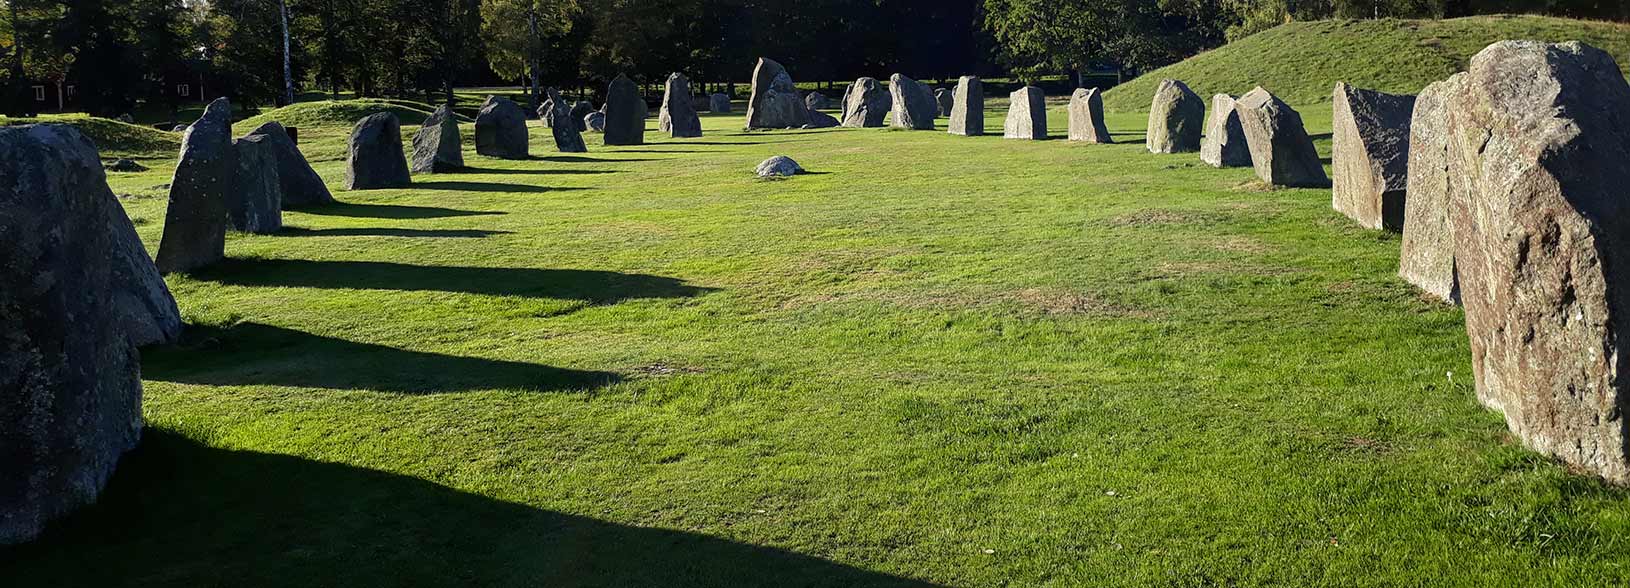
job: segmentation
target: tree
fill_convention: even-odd
[[[481,32],[486,44],[488,61],[493,70],[500,75],[512,79],[526,77],[532,112],[536,111],[539,105],[541,70],[544,53],[551,40],[570,31],[576,4],[569,0],[482,0]]]

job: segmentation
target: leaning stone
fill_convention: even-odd
[[[669,133],[672,138],[694,138],[703,136],[699,115],[695,110],[691,98],[689,79],[679,73],[673,73],[668,78],[665,85],[665,91],[658,121],[658,127],[660,131]]]
[[[141,245],[131,222],[108,188],[94,144],[76,129],[62,125],[28,125],[0,128],[0,234],[7,237],[0,251],[0,321],[4,326],[0,355],[0,491],[0,545],[20,544],[37,538],[49,523],[96,501],[123,455],[138,444],[142,428],[139,340],[162,336],[143,325],[156,318],[144,304],[158,298],[177,331],[180,325],[174,302]]]
[[[1331,184],[1324,171],[1322,161],[1311,139],[1306,132],[1299,113],[1263,88],[1259,87],[1240,98],[1236,103],[1256,174],[1264,182],[1277,186],[1304,187],[1327,187]]]
[[[1154,95],[1148,119],[1146,145],[1151,153],[1175,153],[1200,151],[1202,128],[1205,123],[1205,106],[1203,100],[1181,81],[1164,79]]]
[[[982,82],[977,76],[961,76],[955,91],[953,108],[949,124],[949,133],[967,136],[979,136],[984,134],[984,98]]]
[[[1015,139],[1045,140],[1048,136],[1047,131],[1045,97],[1041,89],[1034,86],[1026,86],[1010,94],[1010,107],[1004,125],[1004,138]]]
[[[446,104],[437,108],[430,117],[425,120],[413,139],[413,152],[410,169],[413,173],[444,173],[458,170],[465,166],[463,158],[461,137],[456,116]]]
[[[263,124],[252,131],[252,135],[265,135],[277,161],[282,209],[288,209],[310,205],[330,204],[335,201],[325,181],[315,172],[294,141],[295,133],[274,121]]]
[[[596,111],[587,114],[583,117],[584,127],[590,132],[603,133],[605,129],[605,117],[604,113]]]
[[[797,162],[786,156],[775,156],[761,163],[756,169],[756,173],[760,178],[781,177],[788,177],[805,172]]]
[[[1115,143],[1105,125],[1101,94],[1096,87],[1091,89],[1077,89],[1072,95],[1069,107],[1069,140],[1096,143]]]
[[[648,108],[638,89],[637,85],[624,75],[620,75],[608,86],[607,101],[603,107],[605,116],[604,144],[610,146],[643,145],[644,141],[645,120]]]
[[[106,171],[121,172],[137,172],[148,171],[148,168],[133,160],[126,158],[119,158],[104,165]]]
[[[1333,132],[1332,136],[1333,208],[1352,218],[1365,228],[1401,231],[1404,223],[1410,125],[1415,97],[1355,88],[1339,81],[1333,92]]]
[[[852,84],[846,94],[843,107],[844,115],[841,122],[842,126],[857,128],[869,128],[882,127],[892,105],[891,93],[873,78],[861,77]]]
[[[1251,156],[1239,115],[1236,109],[1236,99],[1226,94],[1215,94],[1212,100],[1212,107],[1208,115],[1200,152],[1202,161],[1214,167],[1247,167],[1251,165]]]
[[[747,129],[773,129],[798,128],[807,123],[807,108],[800,97],[790,76],[780,64],[767,58],[760,58],[755,68],[750,99],[747,110]]]
[[[588,131],[586,120],[587,115],[595,110],[591,102],[587,101],[578,101],[572,107],[569,114],[580,133]]]
[[[806,95],[805,99],[806,109],[812,111],[827,109],[831,107],[831,100],[825,95],[817,91]]]
[[[929,87],[906,76],[897,73],[891,76],[890,91],[892,102],[893,127],[920,130],[933,130],[938,106]]]
[[[729,96],[721,93],[715,93],[710,96],[710,111],[713,113],[730,113],[732,108]]]
[[[525,114],[522,108],[508,98],[497,96],[489,96],[475,119],[475,140],[476,152],[481,155],[503,159],[529,159],[529,136]]]
[[[581,121],[573,117],[574,108],[568,104],[555,88],[548,88],[550,110],[544,113],[543,119],[548,122],[558,152],[565,153],[580,153],[587,152],[586,145],[579,130]]]
[[[1463,74],[1457,74],[1449,79],[1428,85],[1415,101],[1410,125],[1404,222],[1401,244],[1399,276],[1439,299],[1458,304],[1460,297],[1454,254],[1454,239],[1449,221],[1448,132],[1447,98],[1456,92],[1455,87],[1463,78]]]
[[[200,118],[188,128],[183,137],[179,160],[170,185],[169,201],[156,263],[162,273],[185,272],[212,264],[224,258],[225,234],[228,220],[227,193],[233,189],[233,178],[236,171],[235,152],[232,146],[230,104],[224,96],[210,103]]]
[[[232,141],[237,166],[232,189],[226,193],[228,211],[233,227],[240,231],[263,234],[274,233],[282,229],[282,218],[281,193],[277,161],[272,138],[266,135],[250,134]]]
[[[1609,54],[1579,43],[1550,44],[1528,41],[1508,41],[1493,44],[1472,58],[1466,75],[1448,99],[1448,163],[1450,214],[1477,394],[1480,402],[1503,413],[1511,432],[1529,447],[1616,484],[1630,484],[1630,379],[1630,349],[1620,347],[1630,329],[1630,224],[1626,195],[1630,174],[1630,84]]]
[[[403,152],[398,118],[390,112],[381,112],[365,117],[358,122],[349,138],[347,168],[345,187],[350,190],[362,190],[406,187],[411,185],[411,177]]]
[[[938,115],[944,117],[950,117],[954,106],[954,94],[952,90],[944,88],[936,89],[934,95],[938,108]]]

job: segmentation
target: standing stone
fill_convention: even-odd
[[[1404,223],[1410,125],[1415,97],[1355,88],[1339,81],[1333,91],[1332,204],[1334,209],[1352,218],[1365,228],[1401,231]]]
[[[1114,143],[1105,123],[1101,94],[1097,88],[1090,89],[1078,89],[1073,93],[1069,107],[1069,140],[1096,143]]]
[[[237,167],[232,188],[226,194],[228,211],[233,227],[240,231],[263,234],[274,233],[282,229],[281,210],[281,194],[277,162],[272,139],[266,135],[250,134],[232,141]]]
[[[411,177],[403,152],[398,119],[392,112],[380,112],[365,117],[358,122],[349,138],[347,168],[345,187],[350,190],[401,188],[411,185]]]
[[[1047,130],[1045,96],[1040,88],[1033,86],[1026,86],[1010,94],[1010,107],[1004,125],[1004,138],[1013,139],[1044,140],[1048,138]]]
[[[961,76],[955,91],[954,102],[949,124],[949,133],[966,136],[982,136],[984,132],[984,98],[982,82],[977,76]]]
[[[293,138],[294,134],[277,122],[273,121],[264,124],[252,131],[251,135],[265,135],[276,159],[278,168],[277,173],[280,185],[282,209],[290,209],[304,206],[328,204],[335,202],[331,192],[322,178],[316,173],[298,147]]]
[[[1454,256],[1454,239],[1449,221],[1448,132],[1447,97],[1454,94],[1456,85],[1462,83],[1463,74],[1457,74],[1449,79],[1428,85],[1416,99],[1410,124],[1404,223],[1401,246],[1399,276],[1445,302],[1459,303],[1460,296]]]
[[[811,111],[816,111],[831,108],[831,100],[825,95],[817,91],[818,92],[812,92],[805,97],[806,110]]]
[[[713,113],[730,113],[732,108],[731,104],[730,97],[721,93],[715,93],[710,96],[710,111]]]
[[[548,122],[557,151],[563,153],[582,153],[587,152],[586,145],[581,135],[579,127],[584,122],[572,116],[576,109],[562,97],[557,89],[551,87],[546,90],[550,97],[549,102],[551,109],[543,114],[544,120]]]
[[[747,129],[773,129],[798,128],[807,123],[807,108],[799,95],[791,78],[781,65],[767,58],[760,58],[755,68],[750,99],[747,110]]]
[[[695,138],[703,136],[700,120],[691,99],[690,86],[688,79],[680,73],[673,73],[668,77],[658,123],[659,130],[670,133],[672,138]]]
[[[1250,167],[1252,162],[1249,148],[1236,106],[1236,99],[1226,94],[1215,94],[1212,100],[1212,107],[1208,115],[1200,153],[1202,161],[1214,167]]]
[[[481,155],[503,159],[526,159],[530,157],[529,148],[529,136],[525,114],[522,108],[508,98],[496,96],[489,96],[480,111],[475,121],[475,138],[476,152]]]
[[[1260,180],[1276,186],[1305,187],[1328,187],[1330,183],[1316,148],[1306,132],[1298,112],[1261,87],[1257,87],[1235,102],[1250,151],[1254,168]]]
[[[412,140],[413,152],[410,169],[414,173],[444,173],[458,170],[464,167],[461,137],[456,116],[447,105],[441,105],[424,122]]]
[[[1503,414],[1511,432],[1528,446],[1616,484],[1630,484],[1630,365],[1630,350],[1620,347],[1630,326],[1630,160],[1630,86],[1611,56],[1581,43],[1550,44],[1528,41],[1506,41],[1491,45],[1473,57],[1465,77],[1448,98],[1450,214],[1478,399]]]
[[[610,146],[643,145],[644,141],[645,120],[648,108],[638,89],[637,85],[624,75],[620,75],[608,86],[607,101],[603,107],[605,112],[604,144]]]
[[[185,272],[206,266],[224,258],[225,233],[228,221],[227,192],[233,189],[233,178],[236,172],[235,151],[231,145],[231,104],[223,96],[210,103],[201,117],[186,130],[183,136],[179,160],[172,179],[166,216],[156,262],[162,273]]]
[[[35,540],[49,523],[96,501],[122,456],[137,445],[142,427],[139,339],[153,338],[140,323],[156,318],[143,303],[157,295],[179,331],[175,305],[124,212],[109,189],[94,144],[76,129],[63,125],[30,125],[0,128],[0,233],[7,239],[0,256],[0,434],[0,546]]]
[[[583,116],[584,127],[590,132],[603,133],[605,129],[605,115],[601,112],[595,111]]]
[[[1181,81],[1166,79],[1161,81],[1153,99],[1148,119],[1146,145],[1150,153],[1171,153],[1199,151],[1205,117],[1204,101]]]
[[[856,80],[846,93],[842,126],[856,128],[869,128],[882,127],[892,105],[891,93],[873,78],[863,77]]]
[[[954,105],[954,94],[952,90],[944,88],[936,89],[934,94],[938,109],[939,116],[950,118]]]
[[[893,127],[920,130],[934,130],[938,106],[929,87],[904,75],[896,73],[891,76],[890,91],[892,102]]]

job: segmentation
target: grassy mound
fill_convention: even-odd
[[[129,154],[133,153],[176,152],[180,145],[180,134],[161,131],[148,127],[126,123],[116,120],[89,116],[82,114],[66,115],[46,115],[35,118],[16,118],[0,117],[0,125],[16,125],[42,123],[67,124],[76,127],[95,142],[99,151],[105,156],[110,153]]]
[[[1286,24],[1149,73],[1105,93],[1105,108],[1124,111],[1146,109],[1156,87],[1162,78],[1181,79],[1204,98],[1216,93],[1241,94],[1260,84],[1292,104],[1326,103],[1336,81],[1393,92],[1415,93],[1428,84],[1462,70],[1472,56],[1491,43],[1512,39],[1529,39],[1555,42],[1579,40],[1607,51],[1621,61],[1620,68],[1630,68],[1630,25],[1546,17],[1501,15],[1442,20],[1409,20],[1323,21]]]
[[[286,126],[308,127],[325,126],[342,126],[347,127],[362,118],[378,112],[391,112],[397,115],[403,125],[418,125],[433,112],[435,107],[421,102],[392,99],[369,99],[305,102],[267,111],[237,123],[234,127],[241,131],[249,130],[267,122],[276,121]]]

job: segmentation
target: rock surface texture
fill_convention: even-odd
[[[980,136],[984,134],[984,98],[982,82],[978,77],[962,75],[955,90],[953,109],[948,124],[948,133],[966,136]]]
[[[525,113],[520,106],[507,98],[496,96],[489,96],[477,116],[475,122],[475,144],[477,154],[502,159],[526,159],[530,156],[529,149],[529,137]]]
[[[1339,81],[1333,92],[1332,177],[1333,188],[1332,205],[1334,209],[1350,217],[1366,228],[1402,231],[1405,217],[1410,124],[1416,98],[1409,95],[1396,95],[1352,87]]]
[[[778,62],[761,57],[755,67],[750,99],[747,109],[747,129],[774,129],[799,128],[807,123],[807,108],[788,73]]]
[[[812,111],[828,109],[831,107],[831,100],[825,95],[819,92],[812,92],[805,96],[804,102],[807,110]]]
[[[233,181],[233,189],[227,193],[228,212],[233,228],[240,231],[263,234],[274,233],[282,229],[281,193],[276,155],[273,150],[271,138],[265,135],[252,134],[233,140],[237,168]]]
[[[399,121],[392,112],[380,112],[365,117],[358,122],[349,138],[345,188],[351,190],[363,190],[408,187],[411,183],[410,171],[403,153]]]
[[[954,94],[953,90],[945,88],[936,89],[934,95],[938,108],[938,114],[942,117],[950,117],[955,104]]]
[[[588,114],[583,117],[584,125],[589,132],[603,133],[605,129],[605,115],[600,112],[596,111]]]
[[[872,128],[884,126],[892,104],[891,94],[875,78],[861,77],[851,85],[844,97],[842,125],[846,127],[861,128]]]
[[[557,151],[563,153],[582,153],[587,152],[586,144],[582,137],[580,127],[585,126],[585,121],[574,116],[578,109],[564,100],[555,88],[547,88],[550,97],[550,109],[543,113],[543,119],[548,123]]]
[[[637,85],[624,75],[620,75],[608,85],[607,101],[603,108],[605,116],[604,127],[604,144],[610,146],[628,146],[644,144],[644,131],[648,108],[638,89]]]
[[[1180,81],[1167,79],[1162,80],[1153,98],[1147,124],[1146,147],[1151,153],[1171,153],[1199,151],[1205,117],[1205,105],[1202,99]]]
[[[185,272],[212,264],[224,258],[225,235],[228,221],[227,192],[233,189],[236,164],[231,135],[231,107],[226,98],[218,98],[207,106],[202,116],[185,131],[178,163],[172,179],[165,222],[156,261],[158,267],[163,273]]]
[[[1033,86],[1027,86],[1010,93],[1010,106],[1004,125],[1004,138],[1011,139],[1044,140],[1048,138],[1047,131],[1045,96],[1040,88]]]
[[[710,111],[714,113],[730,113],[732,109],[731,102],[729,96],[721,93],[715,93],[710,96]]]
[[[1105,124],[1101,94],[1096,87],[1091,89],[1077,89],[1072,95],[1068,109],[1069,117],[1069,127],[1068,136],[1069,140],[1093,143],[1114,143]]]
[[[691,97],[689,80],[681,74],[673,73],[668,78],[665,85],[665,92],[659,115],[658,128],[663,132],[669,133],[672,138],[695,138],[703,136],[701,123]]]
[[[1327,187],[1331,184],[1324,171],[1322,161],[1311,139],[1306,132],[1299,113],[1264,89],[1258,87],[1235,102],[1250,150],[1253,166],[1260,180],[1276,186],[1303,187]]]
[[[805,172],[795,160],[785,156],[776,156],[762,162],[756,169],[757,176],[761,178],[788,177]]]
[[[892,101],[893,127],[917,130],[934,130],[938,106],[929,87],[906,76],[896,73],[891,76],[890,91]]]
[[[1248,167],[1252,164],[1249,147],[1242,127],[1234,98],[1226,94],[1215,94],[1212,100],[1212,108],[1208,115],[1200,153],[1203,162],[1214,167]]]
[[[265,135],[277,159],[282,208],[287,209],[326,204],[335,202],[331,192],[322,178],[316,173],[291,137],[289,131],[281,124],[274,121],[263,124],[250,133],[256,135]]]
[[[442,104],[423,123],[412,141],[413,147],[410,170],[414,173],[444,173],[458,170],[464,167],[464,161],[462,155],[462,141],[456,117],[448,106]]]
[[[1463,81],[1463,73],[1449,79],[1428,85],[1416,99],[1411,121],[1404,223],[1400,256],[1399,276],[1430,294],[1447,302],[1459,303],[1460,297],[1454,257],[1454,239],[1449,222],[1448,131],[1447,98],[1455,92],[1454,87]]]

